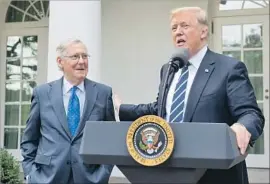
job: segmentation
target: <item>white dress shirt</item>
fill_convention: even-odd
[[[198,69],[207,51],[207,45],[206,45],[195,55],[189,59],[190,64],[188,67],[189,73],[185,95],[184,106],[184,115],[188,98],[191,87],[194,79],[196,75]],[[170,114],[173,98],[174,92],[178,81],[182,71],[182,69],[179,69],[175,74],[169,89],[166,102],[166,120],[169,121]]]
[[[71,84],[64,78],[63,83],[63,98],[64,106],[66,114],[67,115],[69,101],[71,94],[71,88],[74,86]],[[82,117],[84,107],[85,99],[85,92],[84,81],[82,81],[77,87],[79,88],[76,91],[76,95],[78,96],[80,104],[80,117]]]

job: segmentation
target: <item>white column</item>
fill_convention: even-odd
[[[82,1],[68,0],[66,1],[62,0],[57,1],[50,1],[49,33],[48,61],[47,80],[49,82],[58,79],[62,76],[62,72],[58,68],[56,61],[56,48],[58,44],[66,39],[73,38],[77,38],[82,40],[86,44],[88,51],[91,56],[89,63],[89,72],[87,77],[91,79],[96,81],[100,81],[100,72],[101,50],[101,4],[100,0],[88,0]],[[126,177],[115,166],[111,176]]]
[[[89,63],[89,72],[87,77],[93,80],[98,81],[100,80],[100,70],[101,48],[101,3],[99,0],[91,1],[72,1],[68,0],[66,1],[63,0],[59,1],[50,1],[49,33],[48,58],[47,82],[52,81],[57,79],[62,76],[62,72],[58,68],[56,61],[56,48],[60,42],[70,38],[77,38],[82,40],[86,44],[88,51],[91,56]]]

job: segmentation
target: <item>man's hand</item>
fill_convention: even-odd
[[[113,101],[115,110],[119,116],[120,105],[122,104],[122,102],[118,95],[117,94],[113,94]]]
[[[248,131],[245,126],[239,123],[236,123],[231,126],[232,130],[236,133],[236,137],[238,146],[240,149],[240,151],[242,155],[245,154],[247,147],[248,147],[251,136],[251,135]]]
[[[29,177],[31,176],[27,175],[26,178],[26,182],[25,180],[26,184],[29,184]]]

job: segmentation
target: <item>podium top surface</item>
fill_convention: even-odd
[[[223,123],[206,123],[195,122],[191,123],[169,123],[173,131],[175,143],[173,152],[170,159],[158,167],[179,167],[190,168],[227,169],[244,160],[247,155],[241,155],[237,145],[235,134],[227,124]],[[88,121],[85,125],[84,133],[79,152],[85,162],[91,164],[102,164],[125,165],[130,165],[134,166],[139,165],[130,155],[127,149],[126,140],[127,131],[132,122],[104,122]]]

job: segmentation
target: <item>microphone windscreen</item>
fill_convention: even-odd
[[[189,59],[189,52],[187,48],[175,48],[174,52],[173,53],[171,59],[172,57],[172,61],[181,60],[185,62]]]

